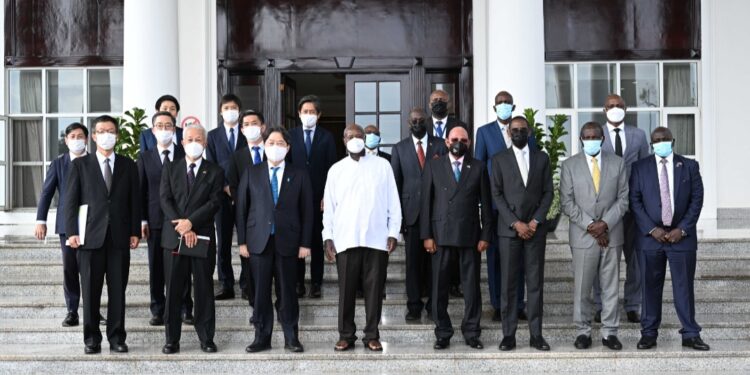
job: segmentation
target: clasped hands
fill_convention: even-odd
[[[437,247],[435,243],[434,239],[430,238],[423,241],[423,245],[425,249],[428,253],[433,254],[437,251]],[[489,242],[480,240],[477,245],[477,251],[481,253],[487,250],[489,246]]]
[[[587,232],[593,237],[597,240],[598,245],[602,248],[607,248],[609,243],[608,232],[608,227],[607,223],[601,220],[597,220],[589,224],[587,228]]]
[[[651,236],[657,241],[661,243],[677,243],[683,239],[682,229],[678,228],[673,229],[667,232],[664,228],[657,227],[651,232]]]
[[[512,227],[517,233],[520,238],[524,240],[528,240],[532,238],[536,232],[538,228],[538,224],[535,219],[529,222],[525,223],[519,220],[514,223]]]

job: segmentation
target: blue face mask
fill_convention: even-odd
[[[377,148],[380,142],[381,138],[381,137],[374,133],[369,133],[371,134],[366,134],[365,141],[365,146],[369,149],[373,149]]]
[[[589,156],[593,156],[598,155],[601,149],[602,141],[603,140],[584,140],[582,141],[583,145],[583,151]]]
[[[659,142],[652,145],[655,154],[660,157],[665,158],[672,154],[672,141],[666,141],[662,142]]]
[[[513,106],[512,104],[502,103],[498,105],[496,105],[496,114],[499,119],[504,121],[510,118],[512,114]]]

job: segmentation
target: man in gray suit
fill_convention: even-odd
[[[570,217],[569,238],[572,253],[574,273],[574,299],[573,318],[578,334],[574,344],[577,349],[588,349],[591,345],[591,318],[593,314],[593,301],[591,295],[594,279],[598,275],[602,288],[602,344],[612,350],[621,350],[622,346],[617,337],[619,322],[618,295],[619,271],[619,262],[624,242],[623,223],[622,218],[628,208],[628,184],[627,175],[622,158],[601,152],[602,144],[606,142],[602,126],[595,122],[588,122],[581,129],[580,137],[583,147],[583,151],[564,161],[561,168],[561,203],[563,212]]]
[[[606,137],[602,147],[602,152],[606,154],[614,154],[622,158],[624,162],[627,176],[629,178],[632,164],[650,155],[649,143],[645,131],[634,126],[625,124],[625,113],[627,109],[625,101],[619,95],[611,94],[605,100],[604,109],[607,119],[607,124],[602,126]],[[623,218],[624,234],[625,238],[623,248],[624,257],[627,265],[624,289],[624,308],[629,322],[636,323],[641,321],[639,315],[642,300],[641,289],[641,277],[638,257],[635,252],[635,235],[636,229],[632,215],[629,211]],[[597,310],[595,317],[595,322],[601,322],[601,316],[602,306],[598,279],[596,279],[594,287]]]

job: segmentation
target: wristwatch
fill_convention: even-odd
[[[685,230],[681,229],[681,233],[682,237],[687,237],[688,234],[687,233]]]

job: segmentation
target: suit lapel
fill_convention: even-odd
[[[285,167],[284,170],[283,176],[279,193],[278,201],[280,202],[285,193],[289,188],[288,187],[295,176],[294,170]],[[270,176],[269,178],[269,185],[270,183]]]
[[[230,144],[229,145],[229,141],[227,137],[227,130],[224,124],[222,123],[220,127],[221,130],[218,135],[219,135],[220,143],[223,144],[226,149],[230,151],[230,156],[234,151]],[[235,132],[235,143],[237,138],[237,134]]]
[[[472,159],[470,155],[466,154],[462,163],[461,164],[461,173],[457,185],[456,189],[453,194],[455,194],[464,186],[466,182],[469,178],[472,172],[472,166],[471,168]],[[455,177],[454,180],[455,182]]]
[[[98,159],[95,153],[91,153],[93,154],[89,154],[88,161],[90,167],[97,177],[93,178],[100,184],[100,187],[104,189],[101,191],[107,191],[107,189],[101,169],[98,162]]]
[[[497,139],[494,141],[503,146],[503,149],[507,149],[510,146],[505,143],[505,139],[499,126],[497,121],[496,121],[492,123],[492,130],[491,130],[494,135],[495,138]]]
[[[597,194],[594,188],[592,175],[588,165],[588,160],[586,156],[583,152],[581,152],[574,157],[576,161],[574,165],[574,170],[575,174],[586,181],[585,183],[588,189],[595,195]],[[601,183],[600,188],[601,190]]]
[[[448,155],[443,155],[445,156],[441,157],[445,159],[439,163],[443,165],[443,170],[446,175],[447,179],[450,181],[449,184],[452,188],[454,190],[452,195],[454,195],[458,187],[458,184],[455,179],[455,174],[454,176],[452,161]]]
[[[601,193],[604,189],[609,187],[605,183],[609,177],[610,171],[609,171],[613,166],[613,158],[606,156],[600,152],[599,159],[598,157],[599,163],[600,174],[599,185],[599,190],[600,191],[596,192],[597,199]],[[593,185],[593,178],[592,183]]]
[[[529,164],[527,180],[526,187],[530,186],[532,184],[532,180],[536,177],[537,173],[536,173],[538,161],[538,152],[541,152],[532,147],[527,146],[529,154]],[[520,175],[520,168],[519,173]]]
[[[196,175],[196,178],[194,182],[193,186],[189,191],[187,202],[187,205],[189,205],[192,199],[195,194],[194,193],[198,188],[202,180],[207,174],[206,164],[205,166],[206,161],[207,160],[203,159],[197,171],[195,171]],[[187,185],[187,166],[184,167],[185,177],[185,182]]]
[[[682,175],[682,171],[684,167],[684,163],[682,162],[682,158],[673,153],[673,194],[674,194],[673,201],[675,202],[679,201],[676,199],[679,195],[679,188]],[[673,206],[673,214],[675,209]]]

